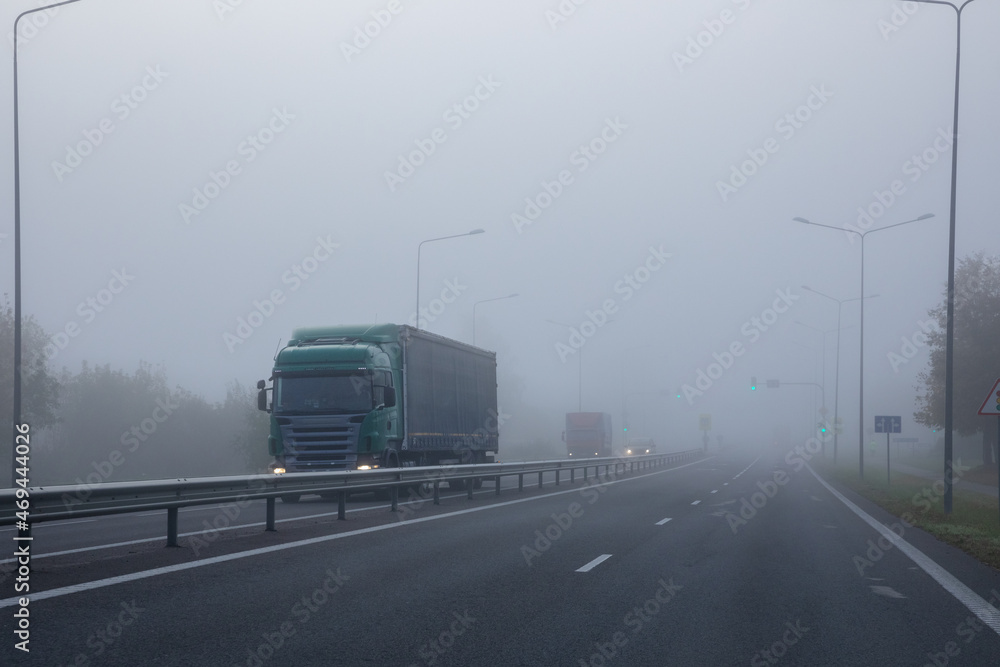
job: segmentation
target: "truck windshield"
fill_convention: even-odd
[[[373,407],[372,375],[367,372],[314,375],[288,375],[277,378],[275,385],[275,414],[336,414],[369,412]]]

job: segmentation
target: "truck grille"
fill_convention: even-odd
[[[284,444],[285,467],[290,472],[325,471],[356,468],[358,435],[360,423],[350,423],[351,415],[325,415],[323,416],[298,416],[282,417],[278,418]]]

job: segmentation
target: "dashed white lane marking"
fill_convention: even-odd
[[[754,461],[743,470],[735,476],[733,478],[734,480],[739,477],[751,468],[756,462],[760,460],[761,456],[758,456]]]
[[[612,554],[603,554],[588,563],[575,571],[578,572],[584,573],[588,572],[593,569],[600,564],[612,557]]]
[[[660,521],[656,522],[657,527],[658,526],[663,525],[672,520],[670,519],[672,518],[665,518]]]
[[[515,505],[573,493],[579,493],[579,489],[575,488],[535,496],[459,510],[442,514],[426,516],[377,526],[274,545],[178,564],[37,592],[31,595],[31,601],[38,601],[177,572],[255,556],[308,546],[401,527]],[[686,468],[700,462],[694,462],[667,469],[627,478],[602,482],[598,486],[605,487],[630,482]],[[19,604],[19,597],[0,599],[0,608],[12,607]]]
[[[691,505],[696,505],[700,504],[701,501],[700,500],[696,500],[692,502]]]
[[[871,588],[873,593],[892,598],[901,599],[905,599],[905,596],[892,588],[887,586],[876,586],[874,585],[869,587]]]

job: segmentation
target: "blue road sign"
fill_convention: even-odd
[[[901,416],[875,416],[875,433],[901,433]]]

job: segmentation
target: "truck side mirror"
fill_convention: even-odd
[[[396,405],[396,395],[394,387],[384,387],[384,406],[388,408]]]
[[[260,380],[257,384],[258,391],[257,400],[257,408],[261,411],[268,411],[267,402],[267,395],[266,384],[264,380]]]

